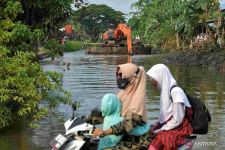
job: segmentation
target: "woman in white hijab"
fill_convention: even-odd
[[[151,129],[150,134],[156,135],[156,136],[151,143],[149,150],[157,150],[164,149],[173,150],[178,149],[178,146],[184,144],[186,140],[182,137],[192,134],[192,128],[189,120],[192,114],[192,110],[188,100],[183,90],[179,87],[177,87],[177,83],[171,73],[167,66],[163,64],[155,64],[147,73],[153,86],[158,88],[161,92],[160,97],[160,114],[158,120],[152,126],[151,124]]]

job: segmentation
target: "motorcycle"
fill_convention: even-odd
[[[78,103],[75,102],[72,106],[73,110],[73,114],[70,120],[69,118],[64,124],[65,132],[65,134],[58,134],[55,138],[50,141],[50,145],[52,146],[52,150],[86,150],[88,149],[93,150],[91,149],[96,150],[98,144],[99,138],[94,138],[92,132],[94,131],[95,127],[95,125],[89,123],[88,124],[86,119],[84,116],[80,118],[79,117],[75,117],[74,113],[76,110],[78,106]]]
[[[52,146],[52,150],[97,150],[98,144],[98,143],[100,139],[99,137],[95,138],[93,136],[93,132],[95,128],[95,124],[97,123],[98,125],[98,122],[92,122],[92,124],[88,123],[87,118],[83,116],[84,117],[75,117],[74,113],[77,107],[77,102],[72,105],[73,110],[73,114],[71,119],[67,120],[64,124],[65,130],[65,134],[58,134],[55,138],[50,141],[50,145]],[[187,150],[192,148],[197,137],[195,136],[190,136],[186,138],[186,143],[178,148],[178,150]],[[91,114],[91,116],[95,116],[99,117],[101,115],[98,111],[94,110],[93,110]],[[147,146],[145,149],[147,150]],[[139,148],[142,149],[144,148]]]

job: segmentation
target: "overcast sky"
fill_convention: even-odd
[[[132,12],[131,8],[130,8],[132,3],[139,1],[137,0],[86,0],[91,4],[105,4],[111,7],[115,10],[118,10],[124,13],[125,14],[130,13],[128,12]]]
[[[111,7],[115,10],[118,10],[126,14],[130,12],[132,12],[131,8],[130,8],[132,3],[139,1],[137,0],[85,0],[87,1],[91,4],[105,4]],[[223,9],[225,9],[225,0],[220,0],[222,10]]]
[[[225,9],[225,0],[220,0],[220,4],[222,5],[220,5],[222,9]]]

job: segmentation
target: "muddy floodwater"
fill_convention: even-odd
[[[65,53],[63,58],[56,59],[53,63],[49,60],[44,61],[42,65],[45,70],[50,70],[59,72],[63,74],[62,83],[64,88],[71,92],[73,100],[80,102],[80,108],[76,111],[76,115],[80,116],[89,114],[91,109],[95,107],[100,107],[101,99],[105,93],[117,93],[119,90],[116,85],[115,78],[115,69],[117,64],[126,63],[127,61],[127,56],[122,56],[110,55],[106,56],[102,55],[88,55],[83,51],[79,51],[77,52]],[[225,73],[210,70],[206,70],[196,67],[177,65],[168,65],[178,83],[191,94],[202,99],[207,106],[211,114],[212,120],[209,127],[209,132],[207,135],[199,136],[198,137],[193,149],[225,149]],[[27,128],[20,122],[14,125],[12,129],[4,133],[0,133],[0,150],[49,150],[50,148],[49,141],[59,133],[63,133],[64,132],[62,119],[67,119],[71,117],[72,111],[70,107],[65,105],[60,105],[57,109],[55,114],[59,118],[49,115],[41,121],[41,127],[37,129],[31,129]],[[147,89],[146,100],[148,113],[149,123],[150,124],[154,122],[159,114],[159,92],[151,87],[147,79]],[[156,62],[152,60],[153,56],[149,55],[144,56],[140,55],[132,56],[132,62],[145,67],[146,71]],[[69,62],[70,64],[68,69],[62,62]]]

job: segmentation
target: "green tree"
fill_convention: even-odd
[[[209,42],[211,42],[211,46],[215,46],[214,43],[213,38],[214,40],[214,36],[210,30],[207,22],[209,21],[218,20],[220,16],[220,11],[218,13],[218,10],[220,10],[219,4],[219,1],[217,0],[200,0],[198,1],[197,2],[197,6],[196,6],[201,13],[198,13],[199,23],[201,23],[201,29],[203,33],[205,29],[205,33],[210,36],[208,36],[209,38]],[[217,31],[213,31],[218,33],[216,34],[219,34],[219,27],[217,24]]]
[[[98,38],[100,33],[104,32],[109,28],[111,24],[115,26],[120,22],[124,22],[124,20],[123,13],[119,11],[116,11],[110,7],[109,7],[106,5],[100,5],[92,4],[85,7],[83,7],[83,8],[76,11],[75,11],[73,19],[74,22],[79,22],[81,25],[84,31],[90,36],[93,41],[97,41]]]
[[[24,25],[21,21],[17,21],[17,15],[23,13],[22,6],[20,2],[12,0],[8,0],[6,1],[1,1],[0,5],[0,71],[0,128],[5,127],[13,123],[15,119],[23,118],[24,120],[28,121],[30,126],[34,127],[38,125],[38,121],[47,114],[50,108],[54,108],[61,102],[70,103],[70,96],[67,92],[62,89],[61,80],[61,75],[57,73],[45,71],[43,69],[36,61],[36,57],[32,50],[31,46],[32,40],[36,40],[42,37],[41,31],[32,32],[28,25]],[[37,33],[41,33],[35,36],[33,36]]]
[[[62,27],[63,23],[68,19],[70,15],[73,11],[71,5],[73,2],[75,7],[81,7],[87,4],[82,0],[71,0],[53,0],[55,1],[49,0],[39,0],[35,1],[29,0],[19,0],[21,3],[23,9],[23,13],[22,13],[17,16],[17,20],[19,20],[23,23],[30,26],[31,28],[32,29],[41,28],[44,32],[49,38],[54,37],[58,34],[59,30],[58,29]]]
[[[140,27],[140,22],[139,24],[140,18],[138,16],[134,16],[130,19],[129,19],[128,23],[132,28],[133,29],[132,32],[132,37],[139,36],[143,34],[140,34],[138,30]]]
[[[148,0],[140,0],[132,6],[137,7],[138,11],[135,17],[139,17],[136,20],[136,24],[139,24],[136,32],[142,35],[152,46],[156,46],[172,48],[176,47],[179,49],[181,45],[184,47],[184,45],[189,45],[195,35],[196,29],[199,23],[205,23],[205,28],[209,28],[206,22],[210,18],[214,20],[218,18],[215,13],[218,9],[218,1],[216,0],[199,1],[177,0],[165,0],[161,1],[155,0],[150,1]]]
[[[87,34],[84,26],[79,22],[78,21],[76,16],[72,16],[71,19],[72,20],[71,23],[73,24],[73,28],[75,33],[76,39],[80,41],[89,40],[90,40],[90,35]]]

